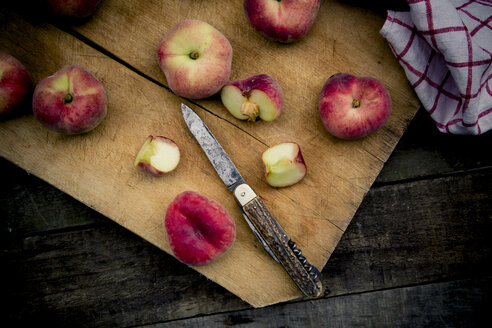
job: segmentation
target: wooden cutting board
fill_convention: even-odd
[[[233,46],[234,54],[231,80],[261,73],[271,74],[283,87],[285,104],[283,114],[276,121],[250,123],[236,120],[225,110],[217,96],[187,104],[196,110],[214,133],[249,184],[259,193],[287,232],[297,243],[311,263],[321,268],[325,265],[362,200],[415,113],[419,104],[402,71],[385,41],[378,33],[385,19],[367,10],[333,1],[324,1],[311,32],[299,42],[287,45],[274,43],[263,38],[250,27],[243,12],[242,1],[179,0],[171,1],[104,0],[93,18],[88,22],[64,31],[46,22],[35,21],[12,10],[1,12],[0,51],[11,53],[26,65],[37,82],[65,65],[78,64],[90,70],[105,86],[109,100],[108,115],[100,126],[88,134],[77,136],[62,136],[45,129],[30,114],[0,123],[0,155],[62,190],[167,252],[171,254],[163,222],[167,206],[177,194],[185,190],[197,191],[222,203],[236,219],[237,238],[233,247],[221,258],[208,266],[193,268],[257,308],[302,296],[280,266],[268,257],[245,223],[231,195],[184,124],[179,106],[183,100],[170,92],[156,59],[156,48],[160,38],[175,23],[188,18],[207,21],[223,32]],[[393,99],[393,112],[387,124],[377,133],[358,141],[344,141],[333,138],[324,129],[317,112],[317,101],[324,81],[337,71],[372,76],[385,83]],[[294,141],[300,144],[309,172],[299,184],[286,188],[271,188],[265,182],[260,154],[269,147],[284,141]],[[150,134],[168,136],[180,146],[182,157],[178,168],[170,174],[157,179],[147,176],[133,167],[133,160],[145,138]]]

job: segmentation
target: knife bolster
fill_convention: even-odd
[[[258,197],[256,193],[253,190],[248,184],[242,184],[238,186],[237,186],[235,190],[234,191],[234,196],[238,204],[242,207],[243,207],[257,197]]]

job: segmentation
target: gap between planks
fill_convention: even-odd
[[[213,112],[202,105],[191,99],[181,97],[173,93],[171,89],[167,86],[141,71],[103,47],[102,46],[86,37],[72,28],[68,26],[61,24],[53,24],[53,26],[66,33],[69,34],[83,43],[106,56],[122,65],[133,72],[153,83],[165,89],[177,97],[192,104],[196,107],[198,107],[210,114],[215,116],[220,119],[224,121],[251,137],[266,147],[270,147],[271,146],[262,140],[246,131],[233,122],[224,117],[218,115]]]

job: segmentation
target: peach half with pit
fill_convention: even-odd
[[[266,74],[259,74],[243,79],[235,80],[227,83],[221,90],[221,100],[226,109],[235,117],[241,120],[255,121],[259,118],[265,121],[272,121],[280,115],[283,105],[283,93],[279,82],[272,77]]]

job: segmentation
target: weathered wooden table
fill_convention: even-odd
[[[45,131],[28,115],[1,125],[1,161],[0,215],[2,224],[3,319],[11,326],[45,323],[55,326],[271,326],[475,326],[485,317],[491,302],[492,165],[491,134],[478,137],[440,135],[423,109],[411,120],[418,106],[392,56],[373,32],[384,19],[384,3],[368,9],[356,1],[323,1],[321,12],[309,38],[289,48],[268,42],[250,30],[238,5],[223,1],[105,1],[91,21],[78,26],[52,24],[18,8],[6,8],[0,15],[0,51],[10,51],[29,65],[36,81],[67,63],[82,62],[101,78],[109,92],[111,111],[103,125],[88,135],[66,140]],[[182,101],[170,93],[152,54],[144,52],[155,47],[151,41],[182,17],[207,19],[226,33],[236,51],[232,77],[236,78],[260,68],[277,74],[288,94],[286,112],[276,125],[256,125],[236,121],[225,113],[216,97],[194,105],[215,129],[223,128],[222,142],[229,133],[242,135],[243,141],[260,149],[232,153],[244,174],[281,215],[283,208],[272,204],[273,195],[288,205],[284,214],[295,209],[296,198],[311,197],[309,224],[296,225],[290,216],[283,222],[318,265],[323,266],[324,297],[314,300],[301,299],[266,257],[243,223],[237,220],[239,232],[232,254],[200,273],[184,265],[166,253],[169,249],[159,225],[150,218],[142,226],[130,213],[147,208],[137,202],[128,205],[127,189],[148,190],[158,185],[131,170],[132,157],[148,130],[136,132],[132,139],[128,132],[142,126],[162,129],[180,123],[174,115],[167,124],[159,109]],[[397,108],[387,128],[365,141],[343,145],[326,134],[302,111],[315,109],[315,94],[299,94],[299,88],[314,91],[334,69],[349,69],[352,64],[356,72],[374,75],[387,83]],[[244,163],[270,144],[294,134],[303,142],[313,169],[302,183],[285,191],[270,190],[252,168]],[[235,214],[233,201],[227,200],[227,194],[192,140],[180,129],[170,131],[188,147],[182,169],[160,183],[174,191],[162,196],[162,206],[151,213],[159,223],[167,201],[180,189],[190,185],[221,200]],[[91,171],[96,165],[106,168],[108,161],[118,162],[116,173],[126,178],[124,189],[114,182],[114,190],[122,195],[93,196],[108,191],[103,183],[93,193],[79,186],[81,179],[94,183],[105,178]],[[326,227],[326,240],[312,223],[323,217],[333,195],[316,195],[313,190],[338,191],[336,201],[347,206],[333,207],[334,232]],[[338,176],[358,191],[344,195],[345,188],[330,188],[322,185],[337,168],[358,173],[358,166],[370,173]],[[341,159],[367,152],[374,162],[342,165],[330,161],[326,147]],[[366,33],[375,40],[360,40],[361,47],[378,46],[357,58],[366,62],[358,63],[350,52],[358,46],[342,44]],[[352,29],[334,31],[336,37],[329,38],[328,27],[340,26],[336,12],[360,19]],[[302,59],[296,68],[293,56],[320,48],[331,53],[317,53],[306,59],[317,71],[302,73]],[[90,173],[68,172],[61,151],[73,151],[71,160]],[[244,287],[233,278],[242,275],[241,256],[258,265],[245,273]],[[90,146],[82,140],[93,140],[110,151],[96,150],[104,158],[89,158]],[[311,154],[318,150],[329,173],[315,172],[322,167]],[[313,135],[304,135],[289,123],[289,117],[304,129],[307,123]],[[107,144],[128,142],[128,149],[111,150]],[[275,50],[270,61],[260,58],[265,50]],[[224,143],[230,152],[236,143],[232,137]],[[259,290],[261,282],[272,285],[273,291]],[[293,58],[274,58],[286,50]],[[296,75],[295,81],[285,79]]]

